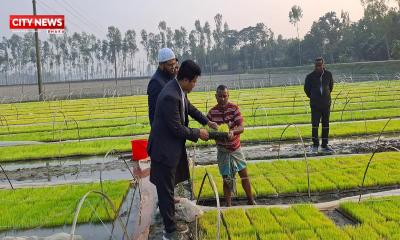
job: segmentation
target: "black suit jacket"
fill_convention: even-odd
[[[304,90],[306,94],[310,99],[310,106],[322,109],[329,109],[331,104],[331,93],[333,90],[334,80],[333,82],[332,72],[325,70],[323,75],[314,71],[308,75],[307,75],[304,86]],[[322,95],[320,89],[322,85]]]
[[[198,110],[190,103],[185,95],[185,113],[182,115],[182,97],[180,88],[178,83],[175,79],[167,83],[159,95],[156,106],[154,122],[153,122],[149,138],[148,149],[147,149],[152,162],[157,162],[171,168],[176,168],[176,183],[189,179],[189,171],[185,144],[186,140],[197,142],[199,137],[199,129],[193,129],[188,127],[189,123],[189,115],[201,124],[206,125],[209,120]],[[151,179],[157,176],[151,176]]]
[[[154,116],[156,107],[156,104],[159,94],[166,84],[168,82],[174,79],[175,78],[171,76],[162,71],[158,68],[154,75],[152,77],[149,83],[147,88],[148,102],[148,109],[150,126],[151,126],[154,120]]]

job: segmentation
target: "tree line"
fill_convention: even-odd
[[[191,58],[198,62],[205,72],[211,73],[235,71],[245,71],[251,69],[274,67],[303,65],[312,63],[316,56],[323,56],[328,63],[340,63],[360,61],[370,61],[400,59],[400,0],[360,0],[365,12],[359,21],[351,22],[349,13],[345,12],[337,13],[333,11],[326,13],[313,23],[310,29],[301,40],[298,27],[304,14],[300,6],[293,6],[289,11],[288,20],[294,27],[298,37],[285,39],[281,34],[277,34],[263,22],[239,30],[231,29],[221,14],[216,14],[212,22],[195,20],[193,29],[180,28],[174,29],[168,26],[165,21],[160,21],[157,32],[149,32],[143,29],[138,34],[133,28],[123,33],[115,26],[108,27],[106,38],[102,40],[91,33],[83,32],[79,33],[66,31],[63,35],[49,35],[48,39],[40,41],[42,68],[47,81],[62,81],[103,78],[128,77],[150,74],[152,67],[156,66],[158,50],[163,47],[172,48],[180,60]],[[2,37],[0,44],[0,84],[35,82],[35,53],[33,32],[20,35],[14,34],[8,38]],[[138,61],[136,57],[140,47],[146,54],[146,61]]]

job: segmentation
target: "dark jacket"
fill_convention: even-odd
[[[156,108],[154,122],[153,122],[149,138],[148,148],[147,150],[152,162],[158,162],[168,167],[177,168],[176,173],[176,183],[189,179],[189,169],[185,144],[186,140],[197,142],[199,135],[199,129],[193,129],[188,127],[189,123],[189,115],[201,124],[205,126],[208,122],[208,119],[190,103],[185,95],[185,111],[183,120],[182,97],[178,81],[174,80],[167,83],[161,92],[158,98]],[[157,176],[151,176],[151,179]]]
[[[152,124],[154,120],[154,116],[156,105],[157,99],[161,91],[167,82],[174,78],[169,75],[158,68],[150,80],[150,81],[147,88],[148,102],[148,108],[150,125],[153,125]]]
[[[307,75],[304,86],[304,90],[308,98],[310,98],[310,106],[318,108],[330,108],[331,102],[331,93],[333,89],[334,82],[333,80],[332,73],[326,70],[321,74],[315,71]],[[320,89],[322,83],[322,95]]]

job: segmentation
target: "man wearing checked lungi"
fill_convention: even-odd
[[[232,194],[235,190],[235,174],[238,172],[241,179],[242,186],[246,194],[248,203],[250,205],[256,205],[252,194],[250,181],[247,172],[246,161],[243,152],[241,151],[240,134],[244,132],[243,119],[239,107],[229,101],[229,92],[227,87],[223,85],[219,85],[216,91],[216,95],[217,105],[210,110],[207,116],[209,120],[215,122],[220,126],[223,124],[228,124],[229,130],[228,139],[222,140],[216,140],[217,148],[217,157],[220,174],[223,176],[223,187],[226,206],[231,206],[231,198]]]

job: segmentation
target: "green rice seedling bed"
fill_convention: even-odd
[[[397,197],[372,198],[361,202],[362,204],[351,202],[341,204],[340,209],[355,219],[360,223],[360,227],[346,227],[345,230],[354,239],[400,239],[400,197],[396,196]]]
[[[4,111],[4,113],[13,112],[12,110],[14,106],[18,105],[18,109],[22,111],[26,110],[39,112],[48,109],[56,109],[60,107],[66,110],[78,107],[83,110],[86,108],[90,109],[96,106],[100,109],[106,109],[110,106],[115,107],[122,105],[130,105],[133,101],[138,104],[145,104],[147,101],[147,96],[131,96],[115,98],[106,98],[86,99],[68,100],[50,101],[46,102],[46,108],[37,108],[43,104],[39,102],[30,102],[6,104],[0,105],[0,109]],[[388,90],[399,88],[399,81],[370,81],[372,82],[355,83],[337,84],[334,91],[346,90],[346,95],[349,91],[349,96],[354,93],[360,94],[373,92],[375,94],[382,93]],[[289,86],[287,87],[276,87],[251,89],[231,90],[231,96],[236,97],[239,95],[252,95],[250,96],[258,95],[275,98],[277,96],[291,98],[303,92],[302,86]],[[191,95],[197,98],[201,102],[213,95],[214,91],[210,91],[205,94],[196,92]],[[352,89],[358,90],[352,92]]]
[[[34,114],[37,118],[49,116],[61,111],[67,115],[86,115],[91,112],[97,113],[108,112],[125,112],[128,110],[139,112],[147,112],[147,101],[142,102],[137,100],[138,96],[131,97],[126,103],[122,101],[124,97],[116,98],[117,100],[110,103],[99,103],[99,98],[93,99],[85,105],[75,105],[65,106],[62,101],[42,102],[36,102],[36,107],[27,109],[22,107],[19,103],[9,105],[5,104],[0,105],[2,111],[2,115],[6,117],[21,116],[27,115],[26,118],[32,117]],[[281,96],[272,96],[256,93],[249,95],[239,93],[236,98],[231,95],[231,100],[236,102],[245,108],[250,107],[257,107],[260,105],[267,105],[271,107],[288,106],[293,106],[293,102],[298,105],[303,104],[303,100],[307,100],[303,92],[298,92],[293,96],[289,97],[285,95]],[[393,88],[389,88],[377,93],[375,89],[368,92],[357,92],[351,93],[340,91],[332,93],[332,98],[338,103],[352,100],[349,102],[373,102],[385,100],[398,100],[398,94],[400,90]],[[209,96],[203,100],[204,96],[190,95],[191,102],[199,108],[209,107],[215,104],[216,102],[213,92],[208,92]],[[265,89],[266,93],[271,89]],[[76,101],[74,100],[64,100],[67,101]]]
[[[341,228],[335,225],[333,221],[312,205],[295,205],[287,209],[271,208],[227,209],[222,211],[221,239],[231,239],[244,240],[251,239],[308,240],[323,240],[327,239],[340,240],[358,240],[399,239],[400,235],[400,221],[398,215],[400,204],[400,197],[388,197],[367,200],[357,203],[344,203],[340,206],[341,210],[350,214],[358,220],[360,224],[354,225],[348,225]],[[208,240],[215,239],[216,233],[217,211],[208,211],[199,220],[199,239],[204,240]]]
[[[128,152],[131,150],[130,141],[133,137],[124,137],[115,139],[104,139],[92,140],[77,142],[60,142],[32,145],[18,146],[0,147],[0,162],[10,161],[29,160],[54,158],[76,156],[102,155],[111,149],[115,149],[121,152]],[[335,123],[331,124],[331,137],[349,137],[376,134],[380,133],[387,120],[377,120],[379,121],[359,122],[355,122]],[[247,129],[241,136],[242,143],[256,143],[279,140],[285,126],[273,127],[251,129]],[[400,132],[400,120],[394,119],[388,125],[385,130],[385,133],[393,133]],[[299,139],[297,131],[294,127],[289,127],[283,136],[282,140],[288,140]],[[301,134],[304,139],[310,139],[311,134],[310,126],[299,126],[298,128]],[[211,146],[216,143],[213,141],[204,142],[200,141],[197,146]],[[77,136],[77,131],[71,131],[71,136]],[[192,144],[188,142],[187,144]]]
[[[297,123],[308,123],[310,116],[308,107],[285,108],[280,107],[272,109],[258,109],[242,110],[242,114],[246,121],[246,126],[283,124],[288,122]],[[391,117],[397,117],[400,111],[397,108],[400,102],[394,101],[382,102],[364,103],[362,107],[360,104],[347,105],[342,117],[342,108],[331,112],[331,121],[348,120],[364,120]],[[0,135],[16,134],[21,133],[28,133],[63,130],[78,128],[75,123],[68,115],[65,120],[61,114],[57,114],[57,119],[50,118],[44,123],[39,123],[32,125],[22,125],[18,126],[14,125],[8,126],[4,125],[0,127]],[[149,125],[147,113],[140,115],[133,114],[133,116],[121,117],[116,116],[109,119],[88,119],[77,121],[80,129],[113,127],[117,127],[131,125],[138,124]]]
[[[223,224],[221,227],[221,239],[235,239],[239,240],[252,239],[283,239],[305,240],[316,239],[350,239],[346,232],[335,226],[336,225],[317,209],[309,205],[297,205],[288,209],[270,208],[234,209],[227,209],[222,211]],[[211,211],[202,216],[199,221],[199,235],[202,240],[215,239],[216,227],[206,223],[216,221],[216,211]]]
[[[127,136],[147,134],[150,132],[150,128],[148,124],[143,123],[137,124],[130,124],[126,121],[121,121],[121,125],[113,126],[90,128],[81,128],[79,125],[79,136],[78,133],[78,129],[75,124],[70,122],[68,125],[62,124],[63,125],[57,124],[57,128],[46,131],[35,132],[8,134],[0,134],[0,141],[34,141],[51,142],[63,140],[86,139],[93,138],[110,137]],[[372,120],[391,117],[393,118],[400,117],[400,108],[393,108],[395,109],[377,110],[370,110],[359,112],[346,112],[342,114],[338,112],[331,113],[331,123],[339,122],[367,120]],[[270,118],[264,117],[248,118],[245,125],[249,127],[256,126],[268,126],[292,124],[304,124],[310,122],[310,114],[295,114],[293,115],[285,115],[269,117]],[[200,128],[204,126],[194,123],[192,127]],[[126,123],[127,125],[122,125],[122,123]],[[132,122],[135,121],[131,119]],[[368,126],[366,130],[368,131]]]
[[[33,112],[22,113],[20,110],[13,109],[13,114],[6,115],[2,114],[2,118],[4,117],[7,121],[8,125],[35,124],[55,122],[61,122],[66,119],[69,120],[84,121],[96,119],[100,120],[104,119],[125,118],[129,117],[134,118],[146,117],[148,109],[146,105],[140,108],[133,103],[126,108],[99,111],[95,108],[82,112],[78,107],[70,112],[66,112],[64,109],[54,110],[45,114],[37,114]],[[273,103],[264,102],[263,98],[256,100],[252,100],[248,103],[232,100],[240,106],[245,116],[253,116],[256,114],[261,114],[278,115],[294,113],[296,111],[299,113],[306,113],[309,109],[308,100],[297,99],[297,101],[280,102],[280,101]],[[388,96],[384,96],[365,98],[362,100],[358,98],[352,100],[348,102],[346,108],[343,108],[347,101],[333,101],[336,103],[332,107],[334,111],[351,110],[362,110],[391,107],[397,107],[396,102],[400,101],[400,94],[391,94]],[[194,105],[202,111],[205,112],[215,105],[215,99],[206,106],[194,103]],[[388,101],[392,102],[388,107]]]
[[[76,208],[81,198],[90,190],[101,190],[99,182],[91,184],[83,184],[65,185],[35,188],[24,188],[13,190],[0,190],[0,231],[37,228],[38,227],[51,227],[67,225],[72,223]],[[89,195],[81,210],[77,223],[100,222],[99,218],[104,222],[115,220],[115,215],[108,204],[98,195]],[[118,210],[129,188],[129,181],[108,181],[103,183],[104,191]],[[93,209],[96,209],[96,214],[93,213]]]
[[[48,123],[29,125],[15,125],[7,127],[0,127],[0,135],[16,134],[25,133],[32,133],[49,132],[65,130],[77,130],[76,124],[72,121],[68,121],[66,125],[64,121],[52,123]],[[148,120],[142,120],[146,117],[130,117],[126,118],[119,118],[99,120],[87,120],[78,122],[79,128],[80,129],[102,128],[126,126],[130,125],[134,127],[136,125],[148,125]]]
[[[248,172],[254,193],[257,199],[280,196],[295,196],[300,193],[306,194],[308,189],[306,169],[305,161],[301,161],[279,160],[280,161],[248,163]],[[309,158],[310,184],[310,189],[312,194],[318,195],[331,192],[344,191],[352,190],[357,191],[361,185],[364,172],[371,154],[365,154],[363,155],[358,155],[323,158]],[[376,154],[367,175],[364,187],[376,187],[397,186],[400,182],[400,153],[387,152]],[[194,190],[196,197],[200,189],[202,179],[206,170],[213,175],[218,190],[219,196],[223,196],[222,179],[216,165],[210,166],[200,166],[196,167],[193,175],[194,186]],[[214,194],[210,186],[205,184],[200,199],[214,199]],[[237,197],[244,198],[245,194],[242,189],[239,176],[236,180],[238,190]]]
[[[68,116],[78,120],[83,120],[88,116],[99,119],[112,115],[119,117],[125,113],[135,111],[135,114],[145,115],[147,111],[147,105],[146,96],[134,96],[130,97],[125,97],[110,99],[106,98],[77,100],[67,100],[61,101],[12,104],[6,104],[0,105],[0,109],[2,109],[2,115],[8,119],[10,124],[25,124],[34,122],[39,123],[48,118],[53,118],[55,113],[62,112]],[[300,87],[296,87],[297,91],[293,96],[288,96],[286,91],[284,95],[280,92],[273,88],[257,89],[256,94],[252,93],[251,95],[247,94],[245,90],[232,91],[232,101],[236,99],[243,109],[250,108],[257,108],[265,106],[271,107],[290,106],[300,106],[304,105],[303,100],[304,94]],[[382,86],[372,82],[365,93],[357,87],[357,92],[351,93],[344,92],[338,89],[339,96],[337,97],[338,103],[348,99],[353,98],[350,102],[360,102],[360,96],[363,102],[389,100],[399,100],[396,86],[385,86],[377,92],[375,85]],[[204,94],[194,93],[191,97],[193,104],[205,111],[205,102],[207,102],[207,108],[216,103],[214,97],[210,98],[211,101],[204,101]],[[293,104],[295,95],[299,99]],[[269,93],[269,92],[274,93],[270,96],[263,93]],[[208,97],[213,95],[211,91]],[[32,107],[27,109],[27,105]],[[62,120],[57,116],[57,120]],[[108,114],[101,114],[106,112]]]

